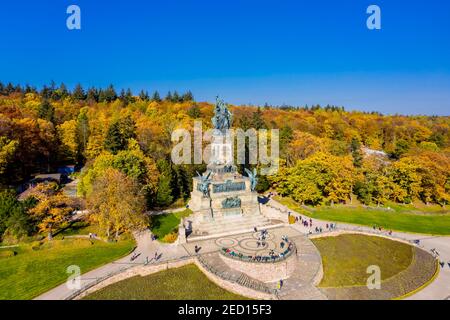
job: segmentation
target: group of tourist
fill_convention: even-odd
[[[228,248],[222,248],[222,252],[229,256],[243,260],[255,262],[272,262],[284,259],[293,249],[295,247],[293,243],[289,241],[288,235],[283,235],[281,238],[282,240],[279,245],[283,251],[277,254],[274,249],[270,249],[268,256],[257,255],[251,256],[253,255],[245,255],[240,252],[237,252]],[[264,246],[266,245],[266,240],[268,236],[268,230],[261,230],[258,235],[257,242],[257,247]],[[257,231],[256,227],[254,231]]]
[[[373,225],[373,230],[376,231],[382,232],[385,231],[381,226]],[[392,236],[393,231],[392,230],[388,230],[386,231],[389,236]]]
[[[268,235],[268,231],[265,229],[262,229],[258,235],[257,242],[257,247],[265,247],[266,245],[266,239]],[[255,226],[254,231],[257,232],[258,232],[258,230]]]
[[[312,218],[308,218],[300,216],[296,216],[295,219],[295,223],[300,223],[306,228],[310,228],[309,233],[310,234],[314,233],[313,232],[313,222]],[[330,232],[336,229],[336,224],[334,223],[327,223],[325,227],[325,230],[330,231]],[[315,226],[314,231],[316,233],[320,233],[324,232],[324,230],[322,226]],[[292,214],[290,213],[292,212],[288,212],[288,217],[290,218]]]
[[[89,233],[89,239],[97,239],[97,234],[95,233]]]
[[[280,253],[276,253],[274,250],[270,250],[268,256],[258,255],[253,256],[249,255],[245,255],[240,252],[237,252],[228,248],[223,248],[222,250],[225,254],[230,256],[234,258],[237,258],[241,260],[255,262],[273,262],[284,259],[289,252],[293,250],[293,244],[289,243],[287,247],[287,249]]]
[[[429,251],[437,258],[441,257],[440,256],[439,252],[434,248]],[[441,268],[445,268],[446,264],[447,264],[450,269],[450,261],[447,262],[447,263],[444,261],[440,260],[439,263],[441,267]],[[420,240],[415,240],[418,241]],[[416,243],[418,243],[417,241]]]

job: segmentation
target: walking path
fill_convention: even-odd
[[[306,236],[299,236],[294,238],[289,239],[294,242],[298,250],[297,254],[298,258],[296,268],[293,274],[289,278],[285,280],[283,286],[278,295],[281,300],[325,300],[326,296],[316,287],[318,281],[321,277],[322,268],[321,257],[317,249],[311,241]]]
[[[86,273],[81,276],[82,287],[89,287],[111,275],[119,273],[131,267],[148,263],[152,264],[181,259],[196,255],[195,246],[200,247],[202,256],[214,262],[215,253],[220,249],[215,240],[205,240],[181,245],[173,244],[165,244],[151,240],[151,234],[149,230],[134,234],[137,245],[133,253],[123,258]],[[407,299],[424,299],[443,300],[450,297],[450,268],[447,264],[450,260],[450,237],[443,237],[412,234],[401,232],[394,232],[390,235],[385,232],[375,231],[369,227],[340,223],[336,223],[336,230],[353,231],[381,235],[396,239],[411,242],[420,240],[419,246],[428,251],[435,249],[439,254],[438,259],[446,262],[435,281],[424,289],[413,295]],[[320,254],[310,240],[304,237],[295,237],[296,245],[300,249],[298,253],[300,259],[295,274],[285,281],[282,289],[278,295],[280,299],[325,299],[324,295],[315,286],[315,280],[317,275],[321,270]],[[67,288],[67,284],[63,284],[37,297],[36,300],[61,300],[69,298],[79,290]],[[306,227],[299,223],[290,226],[300,233],[306,235],[314,233],[316,227],[326,231],[331,222],[312,219],[312,228]],[[301,215],[273,200],[262,207],[274,214],[285,215],[289,212],[297,217]],[[134,260],[130,259],[134,254],[138,255]],[[240,278],[246,283],[251,280]]]
[[[119,273],[127,269],[135,266],[144,264],[148,256],[149,263],[158,263],[171,260],[181,259],[190,255],[183,246],[161,244],[157,241],[152,241],[150,231],[147,231],[134,234],[137,246],[133,252],[125,257],[81,275],[81,284],[82,288],[88,287],[111,275]],[[69,298],[79,290],[77,289],[70,289],[65,283],[35,298],[37,300],[63,300]],[[130,260],[134,253],[139,254],[139,255],[135,260]]]

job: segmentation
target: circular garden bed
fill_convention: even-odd
[[[322,257],[324,275],[319,286],[322,292],[330,299],[386,300],[402,297],[424,286],[433,278],[437,271],[437,263],[434,257],[426,251],[408,244],[381,237],[358,234],[344,234],[337,236],[324,237],[312,239],[313,243],[318,247]],[[381,288],[370,290],[367,286],[367,280],[371,275],[366,269],[370,266],[379,266],[381,273]]]

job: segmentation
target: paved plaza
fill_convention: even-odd
[[[289,239],[300,236],[305,236],[302,233],[290,227],[281,227],[267,230],[268,233],[265,241],[259,241],[260,232],[262,229],[257,232],[226,236],[215,239],[211,239],[200,241],[191,242],[183,245],[187,252],[192,255],[196,255],[195,248],[196,246],[201,249],[197,252],[200,254],[215,252],[224,248],[231,249],[246,255],[255,256],[268,256],[272,249],[276,254],[286,251],[286,247],[281,248],[282,239],[283,235]],[[261,244],[258,246],[258,241]]]

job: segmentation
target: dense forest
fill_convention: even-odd
[[[104,89],[94,88],[83,89],[79,84],[71,91],[63,84],[45,86],[39,90],[33,87],[0,83],[0,188],[15,189],[37,173],[53,172],[61,165],[74,164],[82,168],[78,192],[89,201],[95,201],[89,198],[101,178],[107,174],[116,179],[118,174],[107,170],[114,169],[130,179],[129,185],[140,190],[147,208],[164,207],[188,198],[191,188],[191,179],[197,171],[205,171],[205,165],[189,166],[172,164],[170,160],[172,130],[178,128],[193,129],[194,119],[202,120],[206,129],[213,114],[213,104],[195,101],[192,93],[169,92],[163,98],[158,92],[150,93],[142,91],[136,97],[130,89],[117,92],[112,85]],[[351,203],[356,197],[365,204],[381,205],[389,201],[408,203],[416,201],[446,205],[450,200],[450,117],[424,116],[384,115],[374,112],[347,112],[343,107],[329,106],[275,106],[265,105],[260,107],[252,106],[230,106],[234,116],[234,126],[245,129],[280,128],[280,146],[281,168],[276,176],[260,177],[258,191],[264,191],[272,188],[282,195],[289,195],[297,201],[309,205]]]

